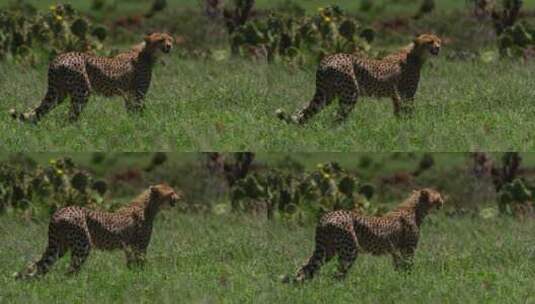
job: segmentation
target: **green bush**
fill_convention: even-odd
[[[103,197],[107,190],[107,185],[104,181],[95,179],[86,171],[77,167],[69,157],[60,159],[52,159],[46,167],[39,166],[27,160],[11,159],[0,163],[0,212],[4,212],[9,208],[18,211],[31,211],[36,214],[42,211],[52,213],[59,208],[71,205],[85,206],[96,205],[105,209],[112,209],[112,205],[104,203]]]
[[[370,28],[364,27],[354,19],[348,16],[338,6],[332,6],[325,8],[321,8],[315,16],[295,16],[278,13],[272,13],[267,17],[249,21],[233,32],[231,39],[232,47],[240,49],[244,55],[251,48],[257,48],[264,49],[269,62],[280,59],[303,62],[310,58],[317,60],[330,53],[343,52],[369,51],[370,47],[369,43],[374,39],[374,31]]]
[[[246,211],[252,206],[257,206],[259,202],[264,204],[268,220],[277,217],[302,222],[308,218],[316,218],[326,212],[339,209],[356,210],[369,214],[377,214],[382,211],[371,204],[369,200],[373,197],[375,189],[373,185],[359,182],[355,176],[345,171],[336,162],[327,164],[319,164],[316,170],[306,173],[295,173],[295,171],[286,171],[278,169],[272,169],[262,173],[251,174],[236,183],[231,190],[231,198],[233,210],[238,211]]]
[[[499,196],[498,205],[500,213],[505,214],[512,215],[516,215],[514,211],[519,209],[514,205],[530,206],[531,208],[535,207],[533,201],[534,203],[534,196],[535,190],[531,185],[527,185],[526,181],[518,178],[511,182],[504,185],[500,191]]]
[[[39,12],[29,9],[22,9],[16,5],[0,10],[0,59],[10,58],[37,59],[37,55],[43,52],[51,58],[62,52],[75,51],[95,51],[102,47],[101,43],[107,36],[107,28],[101,25],[94,24],[76,11],[69,4],[59,4],[50,7],[48,12]]]
[[[519,22],[512,26],[505,29],[498,39],[498,45],[500,53],[502,57],[517,58],[522,58],[524,55],[526,50],[531,48],[532,50],[535,46],[535,28],[527,23],[523,22]]]

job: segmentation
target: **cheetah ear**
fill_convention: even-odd
[[[420,190],[420,201],[429,201],[430,197],[430,192],[426,189],[422,189],[424,190]]]
[[[426,33],[417,32],[414,37],[413,39],[413,43],[417,44],[421,43],[421,36],[425,34]]]
[[[150,32],[146,34],[144,38],[145,43],[147,43],[147,44],[151,42],[152,38],[152,36],[154,33],[152,32]]]

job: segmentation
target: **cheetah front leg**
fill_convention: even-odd
[[[145,265],[146,257],[146,247],[128,246],[124,246],[124,249],[126,257],[127,267],[130,269],[137,268],[141,268]]]
[[[129,96],[125,98],[125,107],[128,113],[139,113],[143,112],[145,108],[144,103],[144,93],[137,91],[133,96]]]
[[[413,115],[414,111],[414,99],[413,97],[403,98],[401,105],[401,114],[409,117]]]
[[[399,271],[409,271],[412,269],[413,263],[413,259],[415,251],[415,247],[405,247],[407,248],[402,248],[399,253],[395,252],[392,254],[393,260],[394,268]]]
[[[405,116],[409,116],[413,113],[414,107],[414,98],[412,97],[401,96],[398,89],[394,87],[394,92],[392,98],[394,108],[394,112],[395,116],[399,118]]]
[[[394,110],[394,115],[399,118],[401,115],[401,98],[397,88],[394,88],[394,93],[393,91],[392,99]]]

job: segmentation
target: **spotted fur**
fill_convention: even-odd
[[[22,121],[37,122],[45,115],[69,96],[71,97],[71,107],[69,117],[71,121],[76,121],[86,104],[91,93],[95,93],[107,96],[119,95],[124,98],[126,109],[131,112],[138,112],[144,109],[143,99],[148,90],[150,85],[153,66],[158,52],[168,53],[171,49],[174,41],[170,35],[163,33],[154,33],[145,37],[144,42],[129,51],[113,57],[104,57],[86,53],[70,52],[59,55],[50,63],[48,73],[48,89],[46,95],[39,106],[25,113],[18,114],[14,108],[10,110],[11,117]]]
[[[413,43],[399,51],[380,60],[372,59],[357,55],[340,53],[327,56],[321,61],[316,74],[316,92],[311,102],[305,107],[290,117],[281,109],[277,110],[277,115],[281,120],[303,124],[332,102],[335,97],[339,97],[339,109],[337,115],[337,121],[343,121],[353,109],[359,96],[388,97],[392,98],[395,116],[399,116],[403,113],[409,113],[412,108],[412,104],[420,79],[420,72],[428,53],[438,56],[441,46],[441,41],[437,36],[430,34],[424,34],[416,37]]]
[[[396,269],[409,269],[412,265],[412,259],[418,243],[420,226],[425,217],[432,208],[441,208],[444,202],[443,198],[437,191],[430,189],[423,189],[415,192],[396,209],[380,217],[367,216],[350,211],[341,210],[328,213],[321,218],[316,228],[315,249],[312,255],[304,266],[297,271],[294,281],[301,282],[312,278],[321,267],[338,254],[339,261],[337,277],[344,278],[359,253],[369,253],[373,255],[380,255],[391,254]],[[290,281],[287,276],[286,281]]]
[[[50,221],[48,235],[48,245],[40,260],[16,274],[16,278],[29,278],[46,274],[52,265],[68,251],[71,250],[71,259],[68,273],[73,274],[78,272],[92,249],[110,250],[121,249],[126,253],[127,266],[143,265],[147,248],[150,241],[154,219],[161,206],[169,203],[172,207],[181,198],[181,194],[176,192],[169,186],[165,184],[160,184],[151,187],[135,198],[131,204],[113,213],[91,210],[87,208],[75,206],[63,208],[55,212]]]

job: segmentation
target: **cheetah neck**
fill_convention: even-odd
[[[424,64],[426,57],[424,52],[418,47],[413,43],[408,47],[406,49],[407,52],[406,61],[408,65],[417,67],[418,69]]]
[[[145,48],[138,54],[138,62],[142,63],[150,67],[152,67],[154,63],[156,58],[153,51],[150,50]]]
[[[143,42],[133,47],[131,51],[136,56],[133,56],[137,59],[138,63],[146,64],[151,68],[156,58],[155,53],[155,51],[147,46],[145,42]]]
[[[396,213],[403,213],[408,216],[413,217],[416,224],[419,227],[424,220],[427,215],[429,210],[424,204],[420,203],[420,198],[418,193],[414,193],[402,203],[400,204],[398,208],[391,212]]]
[[[153,222],[159,210],[159,201],[155,198],[151,194],[150,190],[147,190],[134,199],[130,206],[120,209],[124,212],[132,213],[135,217],[149,224]]]
[[[414,214],[416,225],[419,227],[424,220],[428,213],[428,212],[427,208],[424,207],[419,204],[418,204],[415,209]]]

